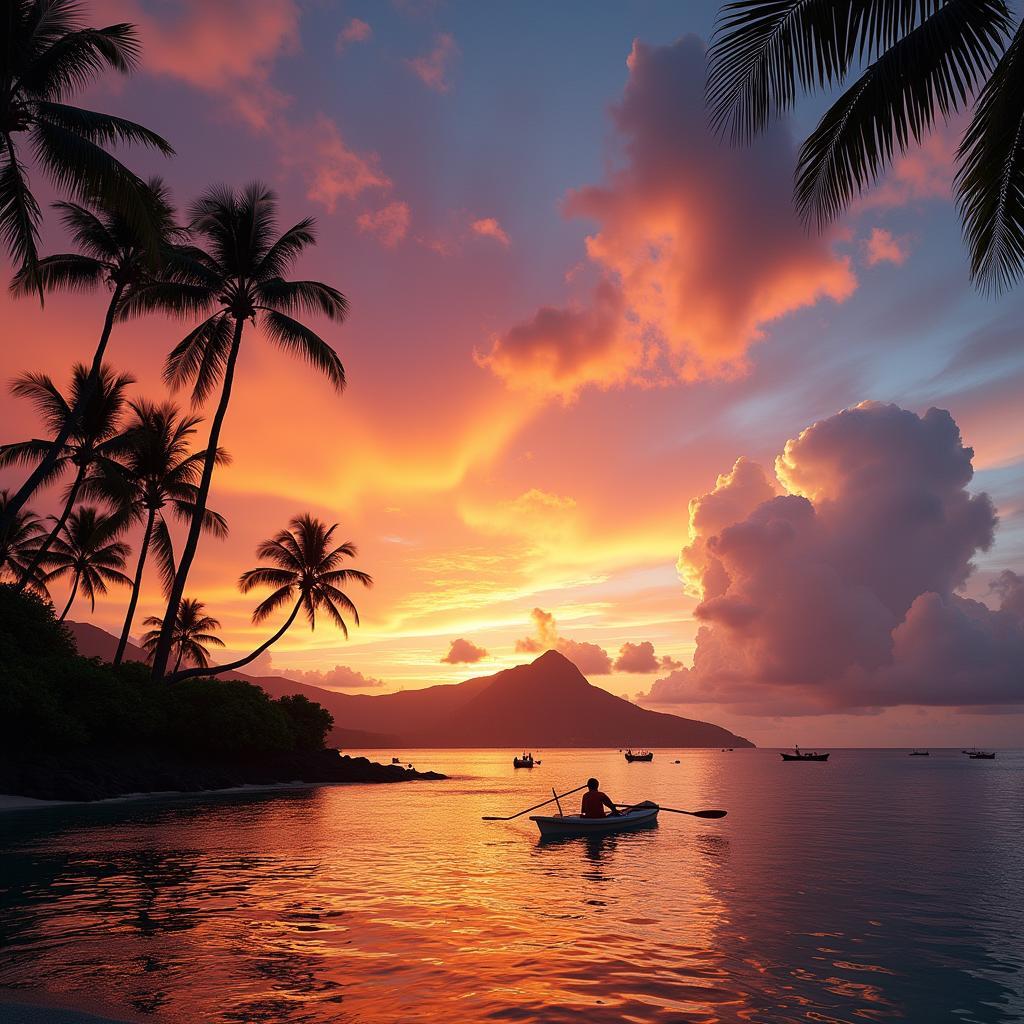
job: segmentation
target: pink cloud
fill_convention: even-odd
[[[459,48],[453,36],[447,33],[440,33],[435,36],[434,46],[427,54],[406,60],[406,62],[415,75],[429,88],[440,93],[447,93],[452,86],[446,76],[451,62],[459,55]]]
[[[488,656],[487,650],[463,638],[451,641],[449,651],[441,660],[442,663],[451,664],[471,664],[479,662]]]
[[[375,235],[385,247],[393,247],[406,237],[410,220],[410,211],[407,202],[395,201],[378,210],[361,214],[357,218],[357,225],[361,231],[367,232]]]
[[[490,217],[476,220],[471,223],[471,230],[477,235],[494,239],[507,247],[510,243],[509,238],[497,219]]]
[[[332,689],[358,689],[379,687],[383,685],[382,680],[366,676],[359,672],[343,665],[337,664],[331,669],[319,671],[315,670],[281,669],[280,674],[286,678],[311,685]]]
[[[577,641],[560,636],[553,614],[535,607],[530,615],[534,626],[534,636],[523,638],[515,642],[515,653],[535,654],[551,649],[558,651],[575,664],[585,675],[607,675],[612,671],[612,662],[607,652],[597,644]]]
[[[681,663],[668,656],[656,657],[654,646],[649,640],[637,643],[626,642],[620,649],[620,653],[612,666],[614,671],[639,674],[663,671],[671,671],[682,667]]]
[[[857,286],[849,261],[831,248],[838,235],[806,235],[793,212],[791,198],[794,145],[784,124],[776,124],[752,147],[741,150],[719,144],[708,132],[703,102],[704,45],[691,35],[666,48],[634,43],[624,96],[612,114],[624,159],[603,185],[579,189],[568,196],[564,212],[598,223],[586,242],[589,269],[602,281],[587,304],[544,310],[495,339],[481,361],[509,383],[567,395],[586,385],[653,384],[742,373],[748,348],[762,338],[768,325],[789,313],[825,300],[844,301]]]
[[[365,42],[372,37],[372,27],[365,20],[353,17],[341,31],[336,39],[336,51],[340,54],[349,44]]]
[[[387,191],[393,183],[380,168],[376,154],[359,154],[346,144],[336,124],[324,115],[318,115],[312,121],[297,127],[281,126],[277,136],[280,145],[281,161],[286,167],[295,169],[305,178],[307,198],[323,205],[330,212],[334,212],[340,199],[354,199],[367,190]]]
[[[274,61],[283,53],[294,53],[298,46],[299,10],[294,0],[223,0],[214,5],[200,0],[183,0],[181,4],[144,7],[135,0],[102,0],[94,9],[97,20],[128,20],[137,26],[143,45],[145,72],[172,77],[204,90],[223,94],[236,112],[257,130],[266,130],[273,115],[286,106],[289,100],[268,81]]]
[[[776,462],[775,482],[762,469],[760,484],[751,463],[720,479],[714,491],[690,505],[690,541],[680,556],[681,575],[700,595],[695,663],[655,682],[646,700],[650,703],[729,703],[757,713],[797,714],[905,704],[994,705],[1024,702],[1024,584],[1014,573],[1004,573],[996,583],[997,608],[957,595],[973,569],[972,556],[990,547],[997,516],[987,495],[969,493],[973,451],[962,444],[958,427],[948,412],[930,408],[922,417],[893,405],[867,402],[814,424],[788,443]],[[777,488],[786,491],[751,505],[759,492]]]
[[[872,266],[885,262],[901,265],[906,261],[909,251],[905,240],[894,237],[890,232],[878,227],[874,227],[865,243],[867,265]]]
[[[861,196],[856,205],[858,209],[898,207],[921,201],[941,199],[950,200],[952,196],[952,181],[955,174],[956,155],[964,125],[964,118],[956,118],[948,124],[938,127],[918,145],[912,144],[908,152],[897,156],[879,183]]]

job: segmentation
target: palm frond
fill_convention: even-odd
[[[49,102],[39,102],[36,106],[37,116],[47,122],[58,126],[91,142],[99,144],[136,144],[156,149],[165,156],[176,155],[170,144],[158,134],[135,122],[109,114],[84,109],[69,105]]]
[[[1024,103],[1024,26],[1020,26],[982,91],[959,151],[959,166],[955,186],[964,234],[970,253],[972,278],[986,289],[998,292],[1013,285],[1024,272]]]
[[[271,308],[287,314],[300,313],[321,314],[341,323],[348,313],[348,300],[339,290],[317,281],[286,281],[278,276],[258,284],[258,294],[261,302]]]
[[[987,72],[997,63],[1006,32],[999,0],[948,0],[941,9],[885,51],[826,113],[800,151],[794,195],[800,216],[822,227],[832,220],[890,164],[895,151],[904,152],[912,140],[919,142],[939,114],[947,119],[964,104]]]
[[[70,407],[50,377],[42,373],[29,372],[18,377],[9,385],[12,395],[30,401],[47,426],[54,434],[58,433],[71,413]]]
[[[284,604],[289,602],[293,594],[293,590],[291,586],[279,588],[257,606],[252,615],[253,624],[260,624]]]
[[[231,337],[232,324],[227,314],[219,311],[204,321],[184,338],[172,351],[167,358],[163,375],[165,381],[173,390],[190,381],[194,382],[194,398],[197,404],[203,401],[215,384],[227,358]]]
[[[262,326],[268,337],[284,350],[300,356],[324,374],[337,391],[342,391],[346,383],[344,367],[335,350],[314,332],[301,323],[282,313],[274,310],[263,309]]]
[[[243,573],[239,580],[239,588],[242,593],[247,593],[257,587],[284,587],[293,588],[297,581],[297,574],[289,570],[271,567],[259,567]]]
[[[88,256],[71,253],[53,255],[39,260],[32,269],[22,267],[15,275],[9,287],[13,294],[21,296],[37,293],[40,287],[45,291],[88,292],[94,290],[103,283],[107,268],[102,263]]]
[[[315,228],[315,219],[310,217],[304,219],[284,232],[269,248],[258,266],[256,276],[262,280],[282,277],[288,270],[304,249],[314,244],[316,239]]]
[[[12,142],[7,138],[4,149],[0,156],[0,237],[15,263],[31,272],[38,261],[39,224],[41,217],[39,206],[27,184],[23,167]]]
[[[109,68],[124,74],[129,73],[137,67],[140,49],[134,26],[126,23],[120,23],[101,29],[85,28],[64,34],[35,57],[22,76],[22,85],[29,92],[39,97],[55,98],[89,85],[99,73]]]

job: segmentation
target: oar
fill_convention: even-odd
[[[724,810],[716,810],[712,809],[695,811],[691,811],[669,808],[662,805],[657,805],[660,811],[665,811],[698,817],[708,819],[720,819],[725,817],[728,812]],[[620,805],[615,806],[624,812],[627,812],[643,805],[640,804],[626,806]]]
[[[588,787],[585,785],[562,794],[558,794],[553,798],[534,806],[507,817],[491,816],[483,816],[481,820],[490,821],[505,821],[514,819],[526,814],[530,811],[535,810],[557,801],[559,798],[574,794]]]

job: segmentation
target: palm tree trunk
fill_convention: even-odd
[[[170,652],[175,621],[193,559],[197,549],[217,455],[221,430],[230,399],[234,372],[245,320],[236,317],[232,345],[226,362],[220,400],[212,422],[203,469],[203,473],[196,497],[188,534],[179,562],[164,618],[162,630],[153,658],[152,678],[159,681],[164,677]]]
[[[40,546],[35,552],[19,581],[16,588],[17,593],[23,591],[31,581],[36,570],[39,566],[57,536],[65,524],[75,504],[86,470],[84,463],[79,466],[61,514],[54,527]]]
[[[118,283],[115,287],[108,305],[103,328],[86,383],[76,403],[47,453],[19,490],[9,501],[0,516],[0,535],[6,529],[52,468],[73,430],[77,427],[84,409],[92,398],[99,380],[99,373],[112,329],[116,312],[125,285]]]
[[[176,673],[172,678],[172,683],[196,676],[212,676],[227,671],[232,671],[248,664],[257,658],[281,638],[287,631],[293,623],[302,605],[302,596],[298,601],[283,626],[270,638],[246,656],[229,664],[213,666],[205,669],[199,668],[190,669],[180,673]]]
[[[73,584],[69,598],[65,607],[58,620],[62,622],[66,617],[76,597],[80,579],[80,572],[76,571]]]
[[[183,655],[182,648],[179,646],[177,657],[175,663],[174,669],[174,673],[176,674],[180,665]]]
[[[143,573],[156,517],[156,509],[151,507],[148,512],[148,516],[139,556],[131,595],[122,631],[113,661],[114,666],[121,664],[138,601],[143,577]]]

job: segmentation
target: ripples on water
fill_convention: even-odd
[[[952,751],[915,759],[894,751],[837,751],[828,764],[783,764],[773,751],[659,751],[653,764],[625,764],[620,754],[602,751],[544,751],[539,769],[513,772],[510,752],[401,752],[419,765],[451,773],[450,782],[327,788],[243,796],[157,800],[0,815],[0,988],[156,1021],[275,1022],[302,1024],[444,1021],[580,1022],[1007,1022],[1024,1020],[1024,753],[1001,752],[995,762],[973,762]],[[729,818],[713,823],[664,813],[658,828],[599,839],[540,843],[531,821],[483,824],[483,813],[509,814],[543,798],[552,786],[571,789],[593,772],[619,802],[651,797],[670,807],[727,807]]]

